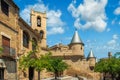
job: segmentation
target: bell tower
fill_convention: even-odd
[[[47,17],[46,19],[46,13],[36,12],[38,11],[31,10],[31,14],[30,17],[32,29],[33,29],[39,33],[39,39],[41,47],[47,48],[46,47],[46,21]]]

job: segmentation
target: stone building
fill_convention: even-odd
[[[49,48],[51,50],[49,51],[53,53],[51,54],[55,57],[61,57],[69,66],[70,64],[70,70],[69,68],[66,72],[66,74],[74,76],[72,75],[79,75],[79,74],[81,75],[82,73],[86,75],[88,75],[92,72],[93,72],[94,67],[96,62],[96,59],[91,49],[91,51],[90,51],[87,57],[88,58],[85,58],[84,51],[84,44],[79,36],[78,31],[76,30],[69,45],[65,45],[60,43],[61,44],[55,45]]]
[[[19,15],[19,9],[17,5],[12,1],[14,0],[0,0],[0,45],[3,49],[3,51],[0,55],[0,80],[25,80],[23,79],[30,80],[37,79],[37,74],[34,69],[30,67],[28,70],[27,75],[28,76],[24,76],[22,72],[18,69],[19,65],[18,59],[23,55],[26,55],[28,51],[34,50],[34,46],[32,44],[31,40],[33,41],[40,46],[41,50],[41,53],[39,54],[43,53],[43,54],[48,52],[48,50],[46,50],[47,45],[46,42],[46,22],[47,18],[46,17],[46,13],[36,12],[38,11],[31,10],[30,19],[31,24],[30,25],[25,22]],[[71,41],[69,45],[58,44],[53,46],[49,48],[49,51],[52,52],[54,57],[62,57],[66,63],[70,65],[71,66],[70,68],[74,70],[79,72],[80,71],[86,73],[86,74],[90,72],[94,68],[96,60],[92,51],[92,49],[90,52],[87,58],[85,58],[84,53],[84,44],[80,38],[78,34],[78,31],[76,30]],[[66,72],[66,74],[70,73],[68,69]]]

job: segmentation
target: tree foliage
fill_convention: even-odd
[[[54,73],[55,74],[55,78],[59,77],[58,76],[58,73],[63,72],[66,68],[67,70],[68,65],[64,62],[63,61],[62,59],[58,58],[53,58],[51,54],[52,53],[47,53],[44,55],[42,55],[38,58],[34,58],[30,55],[34,54],[34,51],[32,51],[28,52],[28,53],[25,57],[25,55],[20,58],[19,63],[20,63],[19,66],[20,64],[19,68],[23,70],[23,71],[30,67],[32,67],[37,71],[39,76],[38,75],[38,80],[40,80],[40,72],[46,68],[47,70]]]
[[[1,46],[0,49],[0,54],[3,52],[3,48]]]
[[[46,59],[44,57],[47,55],[43,55],[45,56],[41,56],[40,58],[35,58],[34,61],[33,66],[38,73],[38,80],[40,80],[40,72],[45,69],[46,65]]]
[[[19,68],[23,70],[23,71],[30,67],[33,67],[37,72],[38,70],[38,80],[40,80],[40,72],[46,68],[48,71],[54,72],[55,76],[55,79],[58,75],[58,73],[63,71],[67,68],[67,64],[66,63],[61,60],[63,59],[57,58],[53,58],[51,53],[50,52],[45,54],[46,55],[42,55],[39,57],[35,57],[33,56],[37,53],[40,53],[40,48],[37,44],[37,42],[36,44],[33,40],[32,42],[32,46],[33,50],[28,52],[27,55],[23,55],[19,60]]]
[[[37,71],[38,71],[38,76],[39,74],[38,79],[39,80],[40,80],[40,73],[43,69],[44,71],[44,69],[48,63],[47,60],[47,59],[49,56],[48,57],[49,53],[45,55],[40,55],[42,56],[37,58],[33,57],[33,55],[35,52],[34,51],[30,51],[30,53],[29,51],[27,55],[23,55],[19,60],[19,69],[23,70],[24,72],[27,68],[32,67]]]
[[[116,52],[114,55],[115,58],[120,58],[120,52]]]
[[[55,78],[56,80],[58,76],[59,78],[60,73],[64,71],[66,68],[67,70],[68,65],[64,62],[63,61],[61,58],[51,58],[49,61],[49,65],[46,67],[48,71],[53,72],[55,76]]]
[[[31,56],[33,52],[34,51],[31,51],[26,54],[28,55],[22,55],[24,56],[20,57],[19,62],[19,69],[25,70],[31,66],[31,68],[34,64],[35,59],[33,58],[31,58]]]
[[[96,65],[94,70],[98,72],[101,72],[102,73],[111,75],[112,79],[113,80],[114,78],[118,79],[120,76],[120,57],[110,57],[112,58],[101,59]],[[115,56],[119,54],[118,53],[116,54],[115,55]]]

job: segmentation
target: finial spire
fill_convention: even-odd
[[[82,43],[83,44],[82,40],[80,38],[78,33],[77,28],[75,28],[75,32],[71,41],[71,43]]]
[[[77,31],[77,28],[75,26],[75,31]]]
[[[87,58],[91,58],[95,57],[93,53],[92,48],[91,49],[89,53]]]

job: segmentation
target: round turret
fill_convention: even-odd
[[[77,30],[76,30],[71,41],[70,45],[70,49],[71,49],[73,54],[76,55],[84,56],[84,44],[80,38]]]
[[[96,59],[94,55],[92,50],[91,50],[88,55],[87,59],[89,62],[89,66],[91,70],[93,70],[96,62]]]

